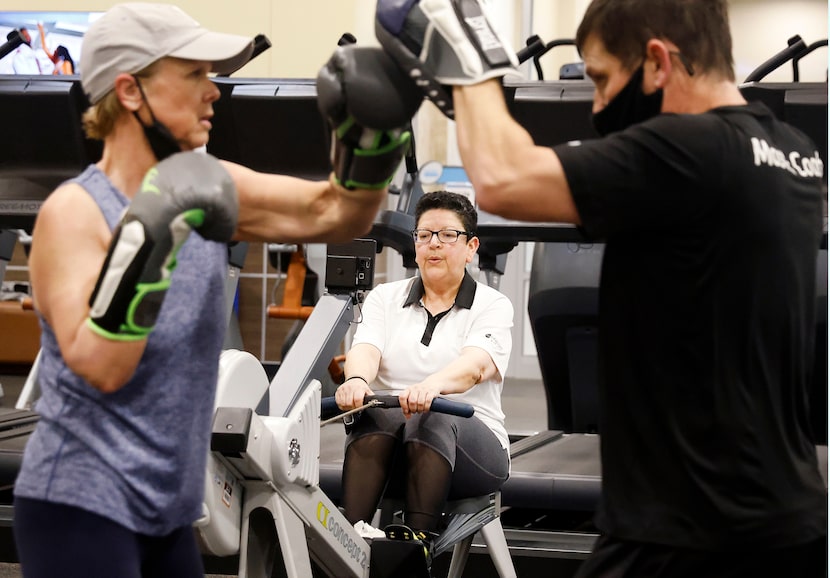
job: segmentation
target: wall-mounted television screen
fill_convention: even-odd
[[[6,134],[15,136],[0,140],[0,228],[29,228],[42,201],[63,180],[79,173],[87,164],[100,158],[100,144],[85,138],[81,127],[81,115],[87,105],[77,76],[84,33],[101,12],[0,12],[0,102]],[[67,59],[76,64],[73,71],[62,67]]]
[[[19,36],[26,42],[13,47],[7,46],[8,53],[0,53],[0,74],[78,74],[82,48],[82,39],[90,24],[102,14],[101,12],[69,11],[0,11],[0,42],[4,43]]]

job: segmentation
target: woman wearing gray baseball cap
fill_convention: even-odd
[[[197,151],[207,143],[218,90],[209,74],[234,72],[249,60],[253,46],[249,38],[209,31],[175,6],[156,4],[123,4],[113,7],[91,26],[84,39],[80,79],[92,105],[83,117],[86,133],[104,142],[102,159],[56,189],[43,204],[35,225],[29,264],[35,304],[42,328],[37,428],[28,443],[15,487],[15,541],[26,578],[163,578],[203,577],[203,566],[191,525],[200,517],[219,360],[226,328],[225,293],[227,242],[233,239],[290,242],[347,241],[368,232],[407,143],[406,127],[420,100],[395,94],[399,79],[351,79],[350,94],[361,91],[369,102],[407,102],[389,126],[362,124],[352,116],[328,119],[336,126],[348,120],[350,129],[333,140],[339,158],[330,180],[318,182],[256,172]],[[317,84],[333,114],[347,110],[344,70],[358,54],[338,49]],[[380,152],[357,145],[370,129]],[[387,71],[377,52],[359,54]]]

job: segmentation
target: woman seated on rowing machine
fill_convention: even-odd
[[[509,475],[509,445],[501,403],[503,382],[512,346],[513,307],[508,298],[496,290],[473,279],[466,270],[478,248],[476,211],[465,195],[443,191],[425,194],[416,205],[416,228],[413,232],[419,276],[376,286],[368,295],[362,309],[362,318],[345,361],[345,382],[336,390],[335,401],[343,411],[360,407],[366,394],[397,392],[403,410],[366,408],[349,428],[342,479],[344,515],[352,524],[371,521],[390,482],[403,478],[404,520],[413,538],[427,540],[437,531],[446,500],[485,495],[498,490]],[[476,413],[470,419],[429,411],[431,401],[438,395],[473,405]]]

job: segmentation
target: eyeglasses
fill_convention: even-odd
[[[452,244],[457,242],[460,235],[465,235],[469,238],[471,234],[468,232],[451,229],[443,229],[438,231],[434,231],[426,229],[416,229],[411,232],[413,240],[417,244],[425,244],[431,242],[433,236],[437,235],[439,242],[446,244]]]

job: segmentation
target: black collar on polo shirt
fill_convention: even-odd
[[[463,308],[470,309],[472,305],[477,287],[476,283],[466,270],[464,276],[455,300],[454,305]],[[420,343],[429,347],[435,329],[439,321],[451,311],[453,307],[445,311],[433,316],[428,310],[424,309],[428,316],[427,324]],[[422,280],[419,276],[413,282],[408,295],[402,307],[406,307],[418,303],[419,305],[424,293],[424,289]]]
[[[474,279],[470,276],[469,272],[465,270],[464,276],[455,300],[454,305],[463,308],[470,309],[473,303],[477,285]],[[422,278],[416,277],[411,287],[408,295],[402,307],[406,307],[413,304],[418,303],[424,294],[424,288]]]

